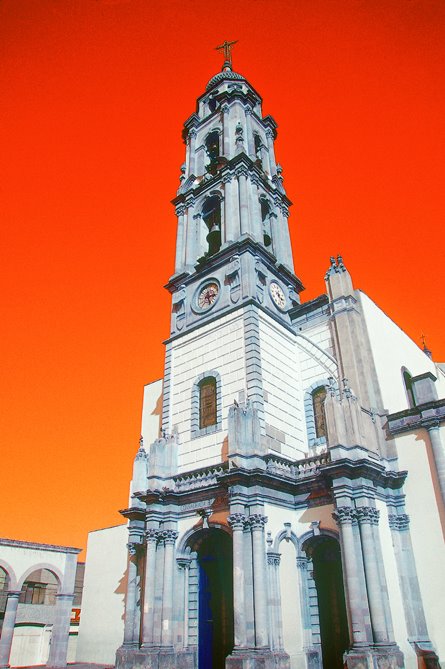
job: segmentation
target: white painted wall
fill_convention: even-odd
[[[142,418],[141,433],[143,437],[146,450],[148,450],[150,444],[159,437],[162,415],[162,404],[163,380],[159,379],[144,386],[143,399]]]
[[[222,462],[223,442],[227,435],[227,422],[229,406],[233,404],[234,398],[239,399],[239,394],[245,387],[244,343],[243,314],[240,310],[186,335],[174,343],[172,350],[171,377],[171,421],[170,430],[177,431],[179,439],[179,472]],[[222,431],[196,438],[191,439],[191,407],[192,387],[199,374],[212,370],[218,371],[221,377],[222,403]]]
[[[264,421],[284,433],[285,441],[281,446],[281,455],[293,459],[304,458],[306,449],[303,440],[303,417],[301,411],[301,388],[299,360],[296,354],[295,335],[290,333],[261,311],[259,317],[259,323],[263,385],[267,400],[264,406]]]
[[[103,664],[114,664],[116,650],[122,644],[124,626],[123,621],[127,571],[127,525],[121,525],[91,532],[88,537],[87,552],[81,618],[79,631],[76,661]]]
[[[439,397],[445,397],[445,377],[438,370],[436,366],[416,344],[364,293],[356,291],[357,296],[361,304],[369,336],[370,342],[383,399],[384,408],[391,413],[409,408],[402,376],[401,368],[406,367],[413,377],[426,372],[432,372],[438,379],[436,386]]]
[[[436,475],[431,470],[431,450],[426,431],[421,430],[416,434],[405,434],[397,438],[397,448],[399,456],[399,466],[401,470],[408,470],[408,476],[404,487],[406,494],[406,510],[410,518],[410,526],[413,548],[428,628],[431,640],[435,646],[441,661],[445,663],[445,580],[444,576],[445,548],[443,539],[445,528],[445,509],[442,501]],[[444,430],[442,428],[442,439],[445,440]]]

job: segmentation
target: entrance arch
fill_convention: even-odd
[[[344,590],[340,546],[338,541],[331,536],[320,535],[306,541],[303,548],[307,556],[311,558],[313,566],[313,576],[317,593],[323,669],[344,669],[343,655],[349,647],[349,635]]]
[[[210,527],[202,530],[192,536],[189,544],[191,548],[197,555],[198,573],[198,669],[224,669],[226,657],[232,652],[234,644],[233,601],[233,572],[232,539],[228,533],[220,529]]]

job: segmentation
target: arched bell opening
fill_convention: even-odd
[[[216,195],[212,195],[205,200],[202,210],[202,217],[208,229],[208,233],[206,238],[208,245],[208,251],[207,255],[211,256],[218,252],[221,246],[221,199]]]
[[[340,545],[338,541],[331,536],[320,535],[309,539],[303,545],[303,550],[312,561],[313,569],[312,577],[314,581],[318,600],[319,624],[319,631],[321,640],[322,662],[323,669],[344,669],[343,655],[349,647],[349,636],[343,580]]]
[[[265,247],[271,247],[272,243],[271,230],[269,215],[270,215],[270,205],[265,197],[260,197],[261,212],[263,232],[263,242]]]
[[[210,527],[199,531],[190,538],[188,544],[197,557],[198,581],[198,669],[224,669],[226,657],[232,652],[234,643],[233,596],[233,573],[232,540],[228,533],[220,529]]]

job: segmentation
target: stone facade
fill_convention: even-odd
[[[295,276],[287,221],[290,206],[274,151],[276,121],[262,115],[261,98],[252,86],[226,62],[221,73],[212,78],[184,127],[186,155],[174,204],[178,220],[175,272],[167,286],[172,296],[171,336],[166,344],[166,361],[158,435],[147,429],[135,460],[129,508],[121,512],[128,521],[128,561],[124,638],[116,659],[118,669],[177,667],[207,669],[305,668],[316,669],[438,666],[445,647],[440,625],[445,615],[444,583],[434,583],[440,597],[430,597],[437,556],[445,557],[440,519],[444,512],[444,456],[442,436],[445,374],[397,328],[368,298],[354,288],[342,258],[332,258],[326,276],[326,295],[301,305],[302,282]],[[430,556],[422,552],[422,529],[416,515],[414,531],[408,517],[422,495],[430,498]],[[404,449],[403,439],[418,431],[425,435],[425,451],[419,450],[405,468],[414,446]],[[403,370],[412,366],[415,407],[407,406]],[[417,466],[424,473],[409,498]],[[212,400],[206,400],[202,388],[207,381]],[[314,391],[323,390],[319,406],[314,401]],[[419,574],[419,554],[426,559]]]

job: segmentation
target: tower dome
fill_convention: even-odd
[[[220,84],[223,80],[238,80],[245,81],[245,78],[241,75],[237,73],[226,67],[222,71],[213,76],[208,83],[206,87],[206,92],[212,88],[216,85]]]

